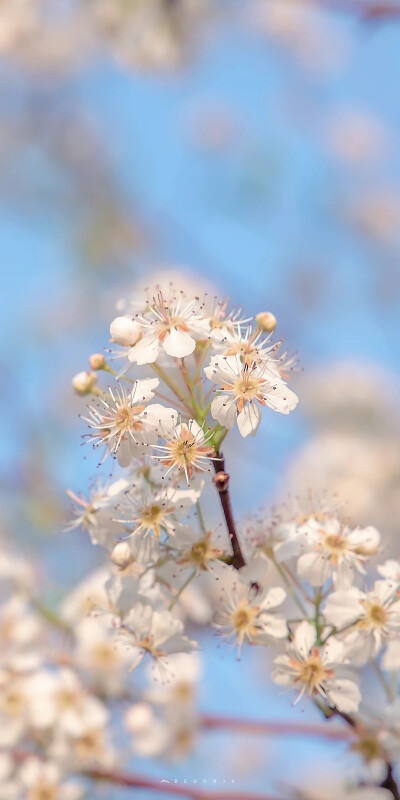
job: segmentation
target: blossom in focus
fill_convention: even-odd
[[[208,463],[215,455],[214,448],[207,443],[210,437],[205,434],[203,428],[194,420],[189,420],[187,424],[183,422],[177,422],[170,434],[166,434],[165,445],[158,445],[157,449],[163,454],[157,457],[161,465],[168,468],[166,476],[173,470],[185,475],[187,485],[192,480],[196,472],[203,472],[209,469]]]
[[[256,434],[261,418],[261,411],[259,406],[263,407],[267,405],[274,410],[286,415],[297,406],[298,399],[294,392],[287,387],[285,383],[270,372],[267,364],[243,364],[239,356],[213,356],[210,365],[204,369],[206,375],[213,383],[217,384],[219,393],[211,403],[211,414],[219,423],[227,428],[231,428],[237,423],[240,432],[243,437]]]
[[[167,419],[174,410],[165,408],[159,404],[145,405],[154,395],[154,391],[159,383],[158,378],[137,380],[129,393],[123,386],[116,389],[109,389],[109,398],[99,397],[96,402],[88,406],[89,417],[84,417],[92,431],[87,438],[92,442],[93,447],[106,446],[106,457],[108,453],[117,458],[120,466],[128,466],[135,455],[140,456],[150,444],[156,444],[158,437],[158,427],[163,419]]]
[[[251,587],[234,579],[233,585],[226,588],[219,608],[215,625],[225,637],[235,637],[240,655],[244,643],[255,645],[267,645],[272,643],[274,639],[284,639],[287,634],[287,628],[286,621],[283,616],[276,614],[274,610],[282,604],[286,597],[286,591],[281,587],[276,587],[259,593],[255,587]]]
[[[168,300],[160,291],[143,313],[137,315],[136,322],[141,326],[142,334],[138,342],[128,350],[128,360],[139,365],[154,363],[163,349],[167,355],[177,358],[183,358],[192,354],[196,346],[196,336],[207,339],[207,327],[198,310],[196,298],[187,302],[181,294]]]
[[[188,525],[182,527],[174,537],[173,546],[176,553],[176,564],[184,569],[194,570],[197,572],[206,572],[210,570],[215,570],[217,578],[219,566],[223,568],[221,557],[230,555],[221,549],[221,542],[217,542],[213,530],[199,534]]]
[[[169,536],[174,535],[181,526],[180,517],[188,513],[190,509],[197,501],[201,494],[202,486],[198,489],[193,488],[181,489],[172,485],[168,486],[164,484],[161,488],[144,483],[143,487],[134,485],[133,491],[126,495],[125,501],[118,510],[118,514],[125,525],[133,526],[132,534],[136,537],[147,537],[151,532],[158,541],[164,531]]]

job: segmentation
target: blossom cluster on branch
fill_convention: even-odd
[[[393,728],[397,705],[395,675],[400,666],[400,565],[394,561],[375,562],[382,545],[379,532],[372,526],[352,528],[327,507],[303,508],[271,520],[262,515],[236,527],[229,492],[229,477],[221,451],[222,441],[236,425],[242,438],[257,434],[263,409],[288,414],[297,406],[297,395],[286,385],[296,361],[270,339],[277,324],[273,314],[265,312],[249,318],[223,300],[186,296],[170,287],[165,291],[157,288],[124,304],[125,314],[114,319],[110,328],[112,345],[107,358],[99,353],[91,357],[92,372],[78,374],[73,382],[79,393],[93,393],[85,418],[89,426],[88,441],[101,452],[101,464],[110,455],[124,468],[123,477],[97,489],[89,500],[78,497],[76,523],[86,526],[94,542],[105,546],[118,572],[108,583],[116,642],[131,657],[130,670],[147,660],[156,679],[173,680],[172,658],[198,648],[185,631],[185,596],[197,583],[213,608],[205,619],[223,638],[236,642],[240,657],[248,645],[276,649],[272,670],[272,681],[293,691],[294,703],[306,697],[321,707],[325,715],[351,716],[353,728],[375,745],[365,754],[375,778],[384,784],[391,761],[398,755],[398,731]],[[210,470],[228,530],[210,528],[201,503]],[[361,692],[373,674],[385,696],[387,709],[367,707]],[[101,371],[114,375],[117,385],[101,389],[97,380]],[[146,368],[146,377],[136,377],[140,368]]]
[[[123,302],[110,326],[111,346],[89,357],[90,370],[78,373],[72,381],[76,392],[89,400],[81,421],[87,425],[84,441],[94,453],[97,465],[111,464],[111,474],[93,484],[87,494],[68,490],[74,510],[67,528],[82,528],[107,554],[106,564],[90,575],[66,597],[57,614],[37,599],[33,568],[4,552],[0,559],[0,572],[4,577],[0,624],[4,644],[0,674],[0,795],[7,800],[76,800],[83,797],[91,780],[154,788],[154,781],[121,773],[121,751],[114,745],[113,726],[117,708],[133,754],[171,760],[189,755],[202,731],[230,724],[200,713],[196,692],[202,665],[195,628],[207,626],[224,642],[233,644],[239,658],[245,658],[250,645],[265,655],[265,676],[289,693],[288,702],[318,706],[333,739],[339,734],[331,719],[343,726],[351,749],[362,757],[359,781],[374,788],[374,799],[399,798],[394,769],[400,754],[399,702],[396,677],[400,666],[400,562],[378,557],[383,548],[377,528],[347,525],[326,502],[288,510],[271,517],[263,512],[236,523],[230,495],[230,475],[221,447],[227,436],[236,436],[236,447],[246,448],[246,438],[257,434],[262,412],[291,413],[299,400],[288,383],[297,358],[281,351],[283,343],[271,341],[277,319],[268,311],[251,318],[216,298],[188,296],[170,286],[154,288]],[[213,496],[222,520],[211,524]]]

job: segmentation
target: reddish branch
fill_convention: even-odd
[[[343,741],[348,741],[352,736],[351,731],[347,728],[332,728],[322,724],[270,721],[246,720],[238,718],[228,718],[211,715],[204,715],[201,721],[202,727],[208,729],[222,729],[240,733],[247,733],[264,734],[274,736],[312,736],[338,740]]]
[[[388,20],[395,18],[400,18],[400,5],[393,2],[365,2],[365,0],[319,0],[318,5],[329,10],[349,13],[360,17],[361,19],[373,21]]]
[[[241,551],[240,544],[237,535],[232,511],[229,490],[229,476],[225,471],[225,465],[223,456],[221,455],[212,461],[215,470],[214,483],[217,489],[231,542],[233,554],[231,564],[238,570],[246,564],[245,560]]]
[[[112,783],[124,787],[134,787],[146,789],[173,796],[191,798],[191,800],[282,800],[274,796],[231,791],[217,792],[212,792],[205,790],[198,790],[193,784],[189,785],[185,785],[172,783],[160,783],[160,781],[154,780],[132,773],[126,773],[109,770],[97,769],[86,772],[87,777],[94,779]]]

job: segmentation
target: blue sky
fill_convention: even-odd
[[[84,273],[62,204],[43,202],[43,192],[35,199],[35,184],[51,166],[39,160],[27,180],[33,187],[33,205],[24,210],[3,196],[1,225],[2,249],[3,338],[1,356],[5,378],[2,398],[3,424],[2,472],[6,486],[9,476],[20,477],[28,444],[44,442],[50,472],[59,495],[65,487],[82,488],[95,467],[82,459],[78,405],[70,395],[69,376],[86,367],[86,356],[106,344],[115,301],[138,275],[149,273],[153,265],[170,263],[190,267],[200,280],[211,279],[221,292],[252,313],[267,309],[275,312],[289,348],[298,350],[303,369],[343,359],[379,362],[396,373],[399,368],[399,249],[394,245],[379,246],[361,237],[336,212],[365,179],[358,171],[334,162],[318,138],[318,121],[337,106],[369,109],[391,127],[393,147],[371,180],[399,185],[400,27],[393,24],[371,30],[346,17],[337,21],[341,30],[353,40],[353,52],[347,67],[326,78],[305,73],[296,62],[266,40],[241,30],[233,23],[224,26],[187,70],[174,76],[130,74],[108,63],[98,63],[55,90],[56,104],[79,107],[106,145],[119,189],[129,208],[137,208],[148,232],[148,248],[140,255],[132,255],[130,272],[110,267],[107,273]],[[262,716],[305,716],[266,686],[262,702],[251,671],[261,668],[251,652],[239,666],[232,655],[223,655],[213,639],[206,641],[206,676],[203,689],[208,709]],[[257,442],[246,443],[246,466],[261,453],[272,454],[273,465],[262,472],[262,484],[252,479],[237,492],[237,514],[267,499],[293,449],[308,433],[300,410],[291,419],[268,417]],[[190,133],[206,109],[219,108],[232,120],[237,135],[224,151],[212,152],[197,147]],[[288,744],[292,779],[300,764],[327,750],[322,742]],[[56,564],[66,557],[72,562],[79,539],[59,540],[55,526],[51,549]],[[281,752],[276,744],[275,767],[251,778],[248,788],[265,788],[282,770]],[[202,771],[210,750],[203,742],[193,763],[179,770]],[[82,312],[57,325],[58,310],[76,302]],[[91,562],[91,549],[82,543],[82,568]],[[218,738],[212,737],[214,750],[220,746]]]

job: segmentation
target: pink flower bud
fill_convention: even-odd
[[[277,320],[275,316],[270,312],[262,312],[257,314],[255,318],[258,327],[265,332],[270,333],[275,330],[277,324]]]
[[[105,358],[104,354],[100,353],[95,353],[90,356],[89,361],[90,366],[92,370],[101,370],[106,368],[107,364],[106,358]]]

